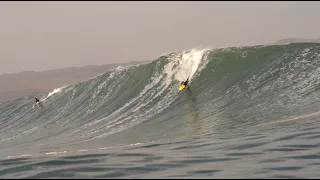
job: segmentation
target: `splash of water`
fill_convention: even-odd
[[[187,52],[183,52],[180,56],[178,61],[179,65],[179,70],[178,68],[177,72],[175,76],[175,79],[179,81],[185,81],[188,77],[190,81],[191,80],[197,71],[201,62],[202,61],[205,50],[200,50],[192,49],[192,50]]]

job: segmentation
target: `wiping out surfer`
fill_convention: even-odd
[[[189,81],[189,77],[186,81],[181,82],[180,88],[179,89],[180,91],[186,88]]]

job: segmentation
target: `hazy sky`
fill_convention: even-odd
[[[16,1],[10,2],[0,1],[0,73],[11,73],[29,70],[39,71],[58,68],[76,66],[106,64],[116,62],[121,62],[147,60],[154,60],[164,53],[199,47],[220,47],[271,43],[280,39],[293,37],[302,38],[320,38],[320,2],[213,2],[164,2],[115,2],[89,2],[57,2]]]

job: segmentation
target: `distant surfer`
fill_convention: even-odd
[[[37,105],[41,107],[42,108],[43,107],[40,101],[40,100],[35,97],[35,105]]]

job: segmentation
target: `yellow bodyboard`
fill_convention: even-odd
[[[184,89],[185,89],[185,85],[183,85],[185,84],[181,85],[179,89],[180,91]]]

